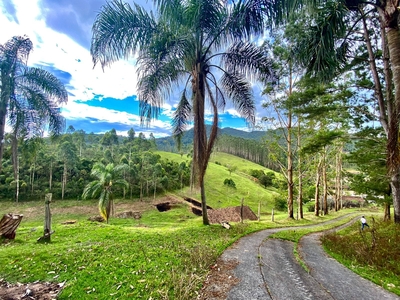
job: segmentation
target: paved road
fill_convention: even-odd
[[[301,239],[298,250],[299,254],[310,270],[309,274],[301,267],[295,259],[293,252],[294,243],[275,239],[267,239],[271,234],[284,230],[293,230],[297,228],[281,228],[261,231],[242,238],[235,244],[224,252],[221,258],[224,262],[234,261],[239,262],[233,272],[235,276],[241,281],[228,292],[226,299],[233,300],[242,300],[271,299],[275,300],[320,299],[350,300],[354,299],[361,300],[400,299],[399,297],[360,277],[325,254],[319,242],[319,233],[309,235]],[[359,220],[357,216],[352,222]]]

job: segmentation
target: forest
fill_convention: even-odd
[[[73,127],[69,127],[66,133],[54,138],[40,138],[30,139],[19,144],[18,155],[18,169],[14,177],[11,148],[7,142],[5,148],[3,168],[0,177],[0,199],[18,201],[44,199],[45,193],[52,193],[55,199],[81,199],[83,191],[86,185],[93,180],[91,173],[94,163],[99,162],[105,165],[112,164],[116,165],[125,164],[129,167],[121,175],[129,184],[129,189],[118,189],[114,191],[116,197],[122,197],[128,199],[140,199],[152,197],[162,192],[176,190],[188,185],[190,176],[190,160],[186,163],[178,163],[166,160],[162,160],[160,155],[155,154],[156,146],[154,138],[146,139],[141,132],[136,138],[132,128],[126,137],[119,137],[113,129],[103,135],[90,133],[88,134],[81,130],[75,131]],[[19,186],[15,183],[19,179]]]

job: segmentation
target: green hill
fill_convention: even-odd
[[[228,154],[220,152],[215,152],[211,158],[207,170],[205,178],[205,183],[207,204],[215,209],[230,206],[239,206],[243,197],[244,204],[249,206],[257,214],[259,202],[263,213],[271,211],[274,205],[274,199],[280,195],[278,191],[272,187],[266,189],[257,182],[249,174],[251,170],[262,170],[265,172],[272,171],[262,166],[244,159]],[[180,162],[190,160],[187,156],[169,152],[157,151],[164,159]],[[180,191],[175,192],[180,196],[192,197],[200,201],[200,190],[190,191],[189,186]],[[224,185],[224,179],[232,179],[236,185],[236,189],[230,188]],[[234,166],[238,168],[230,174],[227,166]]]

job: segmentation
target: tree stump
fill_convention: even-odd
[[[51,240],[51,234],[55,233],[53,232],[55,231],[51,231],[51,219],[50,204],[52,199],[52,195],[53,194],[49,193],[45,195],[45,214],[44,229],[44,233],[42,237],[39,237],[37,241],[40,242],[50,242]]]
[[[15,214],[5,214],[1,220],[0,221],[0,236],[7,239],[15,239],[16,231],[22,219],[23,215]]]

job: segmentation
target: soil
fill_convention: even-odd
[[[47,300],[56,299],[60,291],[62,290],[64,283],[57,283],[37,282],[26,284],[22,284],[18,283],[13,285],[8,284],[8,283],[1,279],[0,280],[0,300],[18,300],[22,299]]]

